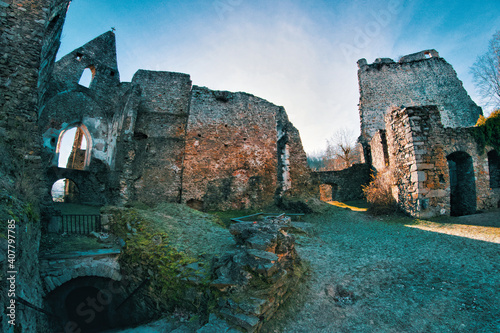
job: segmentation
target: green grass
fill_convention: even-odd
[[[91,236],[79,235],[72,235],[62,236],[58,234],[47,234],[42,237],[41,242],[41,251],[48,253],[65,253],[77,251],[87,251],[96,249],[107,248],[103,243],[99,243],[96,238]]]
[[[124,212],[131,212],[135,211],[137,223],[131,222],[131,227],[137,229],[138,233],[148,230],[151,234],[160,233],[165,237],[164,241],[179,251],[193,257],[205,254],[209,256],[218,255],[222,253],[235,242],[228,231],[223,225],[217,216],[192,209],[185,205],[174,203],[161,203],[157,207],[143,210],[141,209],[134,209],[124,210]],[[117,208],[109,208],[112,210]]]
[[[93,206],[77,204],[69,203],[55,203],[55,208],[61,211],[62,214],[69,215],[99,215],[100,213],[100,206]]]

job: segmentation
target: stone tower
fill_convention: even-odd
[[[373,64],[367,64],[366,59],[359,59],[358,64],[358,76],[360,96],[359,109],[361,124],[361,133],[364,143],[368,142],[378,130],[385,129],[384,116],[391,107],[415,107],[429,105],[437,105],[440,111],[443,127],[468,127],[474,125],[482,111],[472,100],[467,93],[452,66],[443,59],[436,50],[426,50],[402,57],[398,62],[388,58],[377,58]]]

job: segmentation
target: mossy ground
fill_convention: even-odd
[[[184,205],[172,203],[163,203],[153,208],[124,208],[108,207],[103,209],[103,214],[111,214],[113,222],[111,231],[126,242],[120,260],[123,272],[138,281],[150,280],[147,290],[147,297],[160,312],[173,311],[177,308],[182,308],[192,312],[193,316],[206,316],[210,308],[213,307],[216,294],[209,286],[210,278],[208,268],[213,257],[221,255],[234,245],[234,241],[228,230],[221,225],[219,220],[216,216],[194,210]],[[200,269],[190,268],[196,262]]]

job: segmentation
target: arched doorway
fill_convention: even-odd
[[[51,192],[52,198],[54,202],[74,203],[78,203],[80,200],[79,190],[77,185],[70,179],[64,178],[65,179],[60,179],[55,182],[52,186]]]
[[[472,214],[476,212],[476,191],[474,170],[473,163],[471,156],[465,152],[459,151],[460,152],[455,152],[447,156],[449,169],[450,189],[450,195],[451,215],[458,216]]]
[[[81,170],[85,170],[88,166],[90,162],[91,138],[87,128],[83,125],[76,126],[70,127],[60,133],[56,154],[58,157],[58,167],[63,168]]]

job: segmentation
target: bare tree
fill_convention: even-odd
[[[478,57],[476,61],[471,68],[471,73],[473,74],[474,82],[475,83],[479,93],[486,102],[494,108],[500,108],[500,31],[497,31],[490,41],[488,49],[486,53]]]
[[[352,164],[360,162],[360,155],[356,145],[356,137],[352,131],[347,129],[341,129],[336,131],[330,139],[327,139],[327,146],[325,154],[326,160],[326,168],[330,170],[340,170],[351,166]]]

